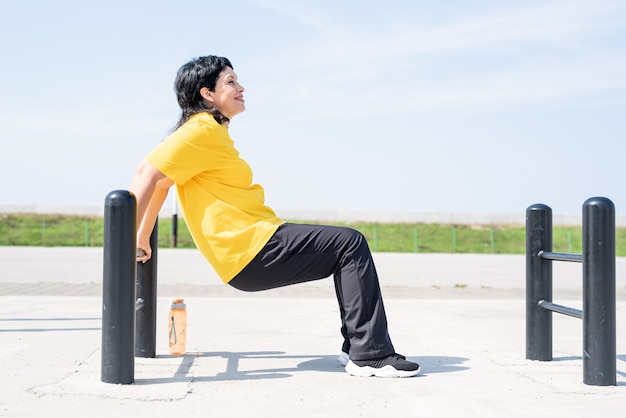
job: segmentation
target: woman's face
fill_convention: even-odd
[[[205,87],[200,90],[202,97],[229,119],[245,110],[245,102],[243,96],[244,88],[238,82],[237,76],[230,67],[226,67],[220,75],[216,83],[215,91],[211,91]]]

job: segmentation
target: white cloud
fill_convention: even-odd
[[[25,34],[0,51],[6,77],[0,81],[0,142],[5,146],[0,171],[8,178],[20,171],[19,181],[7,183],[4,199],[48,203],[70,198],[75,203],[98,202],[111,187],[124,187],[141,157],[162,139],[179,113],[170,87],[177,67],[187,58],[207,53],[223,53],[232,59],[246,89],[247,111],[230,129],[276,206],[369,208],[373,204],[398,209],[426,209],[426,205],[439,199],[445,210],[512,207],[511,200],[534,201],[539,193],[554,194],[556,199],[578,199],[582,173],[579,167],[592,151],[605,161],[600,141],[611,150],[610,176],[586,178],[583,183],[618,198],[623,194],[619,156],[623,154],[623,107],[626,102],[626,1],[558,1],[530,0],[522,2],[478,1],[413,2],[389,0],[382,4],[359,1],[238,0],[217,4],[193,0],[184,8],[169,6],[127,9],[120,25],[112,25],[123,4],[116,0],[101,7],[106,19],[90,20],[92,13],[65,0],[51,6],[71,24],[56,33],[57,21],[48,19],[47,7],[6,14],[0,32]],[[522,144],[530,138],[554,145],[550,152],[569,153],[554,163],[549,154],[541,161],[546,171],[573,179],[572,191],[521,191],[529,180],[522,167],[511,167],[510,145]],[[76,180],[86,185],[72,198],[55,193],[55,185]],[[206,19],[201,25],[188,25],[189,9]],[[357,171],[364,181],[349,186],[337,179],[352,178]],[[587,142],[594,137],[593,150],[563,145]],[[507,166],[493,176],[491,163]],[[536,170],[534,180],[540,183],[545,171]],[[405,180],[415,186],[415,191],[407,194]],[[494,202],[493,184],[497,183],[499,192]],[[380,186],[372,200],[372,184]]]
[[[478,15],[427,27],[403,27],[401,31],[382,28],[370,31],[356,30],[361,36],[330,38],[323,36],[282,58],[270,58],[283,64],[281,73],[291,80],[297,80],[294,87],[284,92],[282,84],[266,83],[264,94],[278,108],[284,103],[309,102],[298,106],[308,110],[301,118],[310,119],[347,116],[380,109],[383,101],[388,112],[476,105],[511,105],[568,99],[624,89],[626,81],[626,62],[623,58],[623,49],[611,43],[613,31],[626,29],[626,3],[614,1],[587,1],[550,2],[528,7],[518,4],[517,8]],[[320,28],[309,12],[293,4],[283,12],[298,21]],[[263,1],[266,6],[279,10],[283,3]],[[327,24],[322,28],[325,35],[336,30]],[[297,105],[292,111],[300,111]]]

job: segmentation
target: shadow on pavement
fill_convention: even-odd
[[[135,385],[167,384],[183,380],[195,382],[234,381],[276,379],[292,377],[296,373],[313,371],[320,372],[345,373],[344,367],[340,363],[335,355],[289,355],[279,351],[260,351],[258,352],[206,352],[188,353],[182,356],[160,355],[156,359],[181,358],[181,363],[172,377],[158,378],[136,379]],[[422,369],[426,371],[423,375],[438,373],[445,373],[461,371],[470,369],[460,365],[469,359],[460,357],[449,357],[430,356],[408,358],[421,364]],[[285,363],[286,367],[250,367],[258,363],[263,364],[274,364]],[[219,360],[226,360],[226,367],[220,366],[221,371],[213,367],[220,365]],[[241,367],[244,362],[249,368]],[[209,371],[215,371],[215,374],[209,375]]]

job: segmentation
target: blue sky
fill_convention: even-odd
[[[292,0],[166,1],[29,1],[0,3],[0,175],[3,180],[0,204],[102,205],[108,191],[128,188],[138,162],[167,135],[179,115],[171,85],[178,67],[193,57],[210,54],[229,56],[245,89],[247,111],[233,119],[230,132],[242,156],[253,166],[255,181],[265,186],[267,203],[275,209],[522,213],[531,203],[547,203],[557,213],[578,213],[587,197],[602,195],[614,200],[618,214],[626,213],[625,137],[626,133],[626,2],[614,0],[500,2],[496,1],[296,1]]]

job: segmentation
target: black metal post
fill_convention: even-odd
[[[609,199],[601,197],[594,197],[587,200],[583,206],[583,347],[583,380],[585,384],[603,386],[616,385],[616,299],[615,278],[616,274],[615,259],[615,209],[613,204]]]
[[[544,204],[536,204],[527,208],[526,215],[526,358],[532,360],[552,361],[552,314],[549,310],[541,309],[539,301],[552,302],[552,262],[541,258],[541,251],[552,252],[552,209]]]
[[[137,298],[143,300],[143,304],[141,308],[136,311],[135,357],[154,358],[156,354],[156,323],[157,301],[158,230],[158,218],[150,237],[150,246],[152,251],[151,258],[145,263],[137,262]]]
[[[178,216],[175,212],[172,216],[171,235],[171,245],[174,249],[175,248],[177,247],[178,239]]]
[[[129,191],[117,190],[109,193],[105,200],[104,227],[102,330],[102,348],[101,379],[105,383],[129,384],[134,382],[134,346],[135,324],[134,318],[136,299],[135,288],[136,250],[136,199]]]

